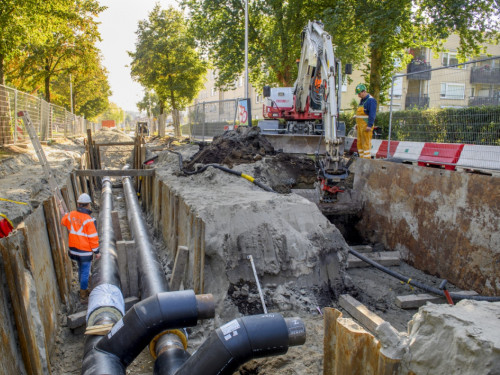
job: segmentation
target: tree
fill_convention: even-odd
[[[427,47],[437,51],[442,50],[443,42],[455,32],[460,36],[459,54],[464,61],[469,56],[477,56],[483,50],[482,45],[489,41],[498,40],[499,14],[499,3],[495,0],[425,0],[421,1],[399,0],[378,1],[338,0],[334,2],[325,1],[321,6],[324,10],[323,17],[326,27],[337,47],[337,51],[342,60],[364,65],[365,81],[374,97],[383,102],[392,76],[399,68],[393,62],[400,59],[404,67],[413,57],[407,52],[412,48]]]
[[[138,39],[135,52],[128,52],[132,58],[131,71],[131,76],[147,89],[152,90],[158,95],[160,106],[160,114],[163,115],[167,106],[171,107],[176,136],[180,135],[180,124],[179,111],[185,108],[196,96],[203,87],[203,81],[206,70],[206,64],[197,51],[194,39],[187,30],[187,25],[181,12],[171,7],[163,11],[158,4],[150,14],[148,20],[140,21],[137,32]]]
[[[301,0],[284,1],[280,0],[256,0],[249,3],[249,66],[255,68],[250,70],[250,80],[254,86],[260,88],[266,84],[276,84],[280,86],[292,86],[297,74],[296,60],[300,57],[300,34],[309,19],[314,19],[320,9],[315,6],[313,1]],[[229,1],[219,0],[182,0],[181,5],[189,10],[190,22],[190,28],[218,72],[217,83],[218,88],[232,87],[234,82],[244,69],[244,1],[238,0]]]
[[[76,61],[75,56],[83,56],[90,53],[96,53],[94,45],[100,38],[95,17],[106,8],[100,6],[96,0],[82,0],[77,2],[65,0],[56,1],[55,15],[50,19],[46,28],[51,30],[41,38],[27,45],[23,52],[21,67],[16,77],[30,77],[31,83],[43,88],[44,97],[47,102],[51,102],[51,80],[59,74],[67,75],[76,68],[70,63]]]

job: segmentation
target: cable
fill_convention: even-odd
[[[359,253],[354,250],[350,249],[349,252],[360,259],[367,263],[384,272],[406,283],[431,293],[445,297],[445,293],[440,289],[434,287],[428,286],[424,284],[402,275],[387,268],[379,264]],[[450,293],[450,295],[453,299],[458,300],[467,299],[471,300],[482,301],[495,302],[500,301],[500,297],[492,296],[477,296],[463,295],[455,293]]]
[[[218,164],[207,164],[200,168],[193,171],[188,171],[184,169],[183,164],[183,160],[182,155],[178,152],[170,150],[166,150],[177,155],[178,155],[179,161],[179,167],[181,171],[187,175],[192,175],[204,172],[209,167],[217,168],[223,171],[246,179],[266,191],[275,193],[275,191],[271,188],[258,181],[254,177],[245,174],[241,172],[230,169],[231,168],[224,167]]]

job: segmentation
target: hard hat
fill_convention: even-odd
[[[361,83],[357,85],[355,89],[355,93],[358,94],[364,91],[366,91],[366,85],[362,83]]]
[[[85,193],[82,193],[78,198],[77,203],[86,204],[87,204],[91,203],[91,199],[89,195]]]

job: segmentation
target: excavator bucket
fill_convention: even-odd
[[[314,154],[325,155],[325,144],[324,137],[320,135],[285,134],[262,134],[271,144],[276,151],[280,150],[285,153],[296,154]]]

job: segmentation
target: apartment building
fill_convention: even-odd
[[[458,63],[457,54],[457,48],[459,44],[459,37],[453,34],[444,45],[448,52],[435,53],[429,49],[423,48],[410,51],[415,58],[398,73],[405,75],[396,79],[392,93],[392,102],[393,110],[403,110],[413,108],[430,108],[463,107],[481,105],[500,105],[500,45],[487,45],[487,55],[498,56],[497,59],[454,67]],[[233,90],[220,91],[215,88],[215,71],[209,71],[206,80],[205,89],[201,91],[196,100],[197,103],[240,98],[244,98],[244,78],[242,74],[238,79]],[[351,110],[353,101],[360,102],[355,92],[355,88],[357,84],[364,81],[361,71],[355,70],[348,80],[345,80],[341,90],[341,110]],[[262,111],[263,101],[262,92],[258,92],[249,84],[249,94],[251,99],[252,113],[252,120],[262,119]],[[389,102],[379,106],[379,111],[388,111],[391,107]],[[387,97],[391,99],[391,88]],[[426,70],[440,68],[431,72]],[[482,59],[478,57],[473,60]]]

